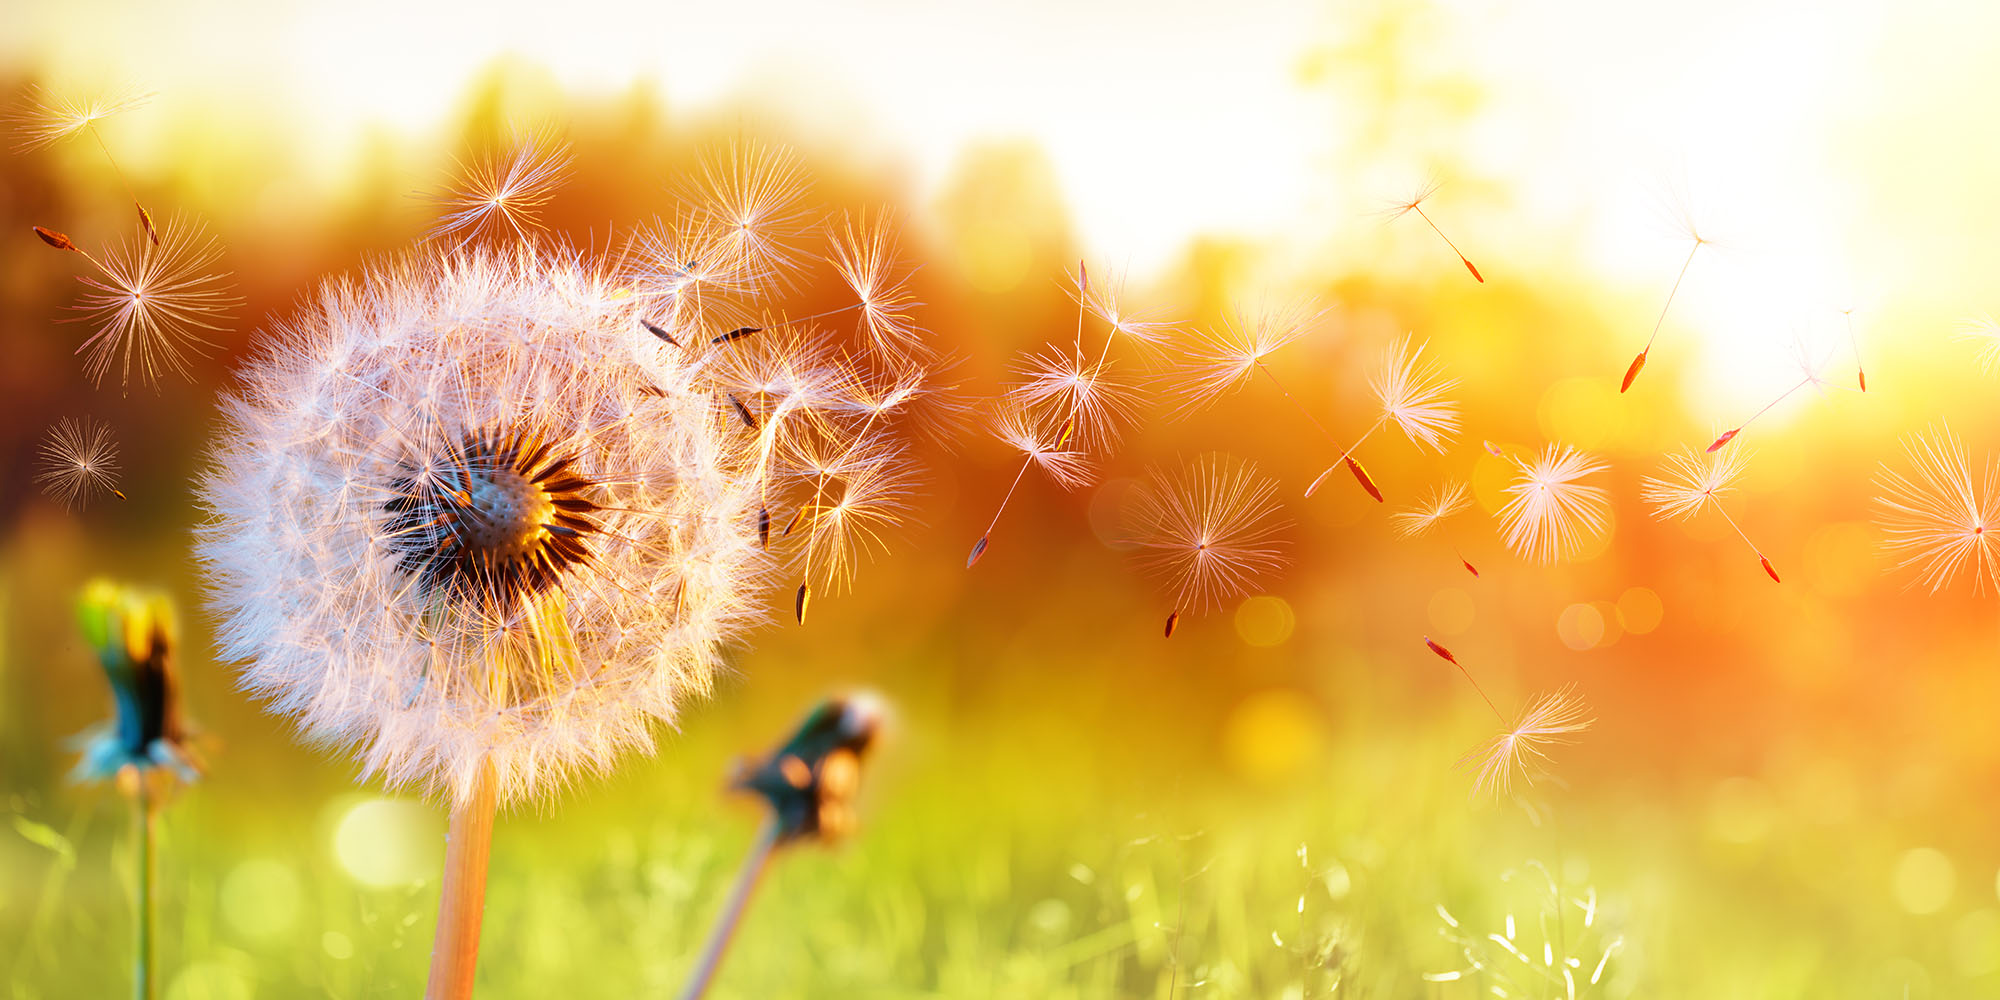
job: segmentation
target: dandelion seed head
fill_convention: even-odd
[[[1885,465],[1876,483],[1883,493],[1877,500],[1878,522],[1885,532],[1884,551],[1898,558],[1898,568],[1917,570],[1916,583],[1936,592],[1952,584],[1962,572],[1970,571],[1976,594],[2000,579],[2000,482],[2000,470],[1989,460],[1980,476],[1974,476],[1965,445],[1943,424],[1904,440],[1904,452],[1910,468],[1908,476]]]
[[[1133,559],[1140,570],[1159,580],[1172,595],[1176,611],[1201,612],[1257,587],[1286,564],[1274,481],[1260,475],[1252,464],[1227,456],[1210,454],[1172,473],[1156,468],[1133,493],[1126,509],[1127,537],[1135,545]]]
[[[1553,562],[1569,557],[1589,538],[1594,538],[1608,528],[1609,511],[1608,494],[1602,488],[1583,484],[1581,479],[1606,467],[1591,456],[1572,447],[1550,444],[1532,461],[1514,459],[1519,474],[1504,490],[1509,499],[1498,514],[1507,546],[1530,560]]]
[[[63,418],[51,430],[40,450],[36,480],[47,494],[69,510],[80,510],[99,493],[116,489],[119,476],[118,449],[108,424],[85,417],[79,419]]]
[[[1469,506],[1470,498],[1466,484],[1449,482],[1435,487],[1416,505],[1392,515],[1391,520],[1398,533],[1405,537],[1414,537],[1425,533],[1439,523],[1453,516]]]
[[[387,784],[467,795],[483,760],[491,760],[501,801],[519,801],[651,745],[650,727],[708,690],[719,647],[761,617],[754,596],[769,569],[748,526],[758,502],[760,452],[729,429],[714,405],[709,364],[663,344],[636,321],[644,303],[614,292],[624,283],[571,253],[526,246],[417,255],[326,286],[312,304],[280,330],[224,405],[225,423],[199,491],[208,515],[198,538],[223,656],[246,662],[241,682],[318,742],[350,746]]]
[[[1124,305],[1124,280],[1116,275],[1087,282],[1080,277],[1076,287],[1067,290],[1089,314],[1106,324],[1113,336],[1123,338],[1148,349],[1158,348],[1169,336],[1171,325],[1146,313],[1130,311]]]

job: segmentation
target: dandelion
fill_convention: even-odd
[[[79,98],[63,98],[43,90],[35,90],[11,118],[17,132],[16,151],[24,152],[52,145],[81,132],[89,132],[131,200],[142,228],[153,243],[158,244],[161,238],[149,213],[140,202],[131,183],[115,159],[97,127],[97,123],[115,115],[144,106],[151,98],[150,94],[128,92]]]
[[[1311,497],[1328,474],[1344,463],[1364,489],[1379,503],[1385,498],[1352,455],[1372,434],[1393,421],[1413,443],[1442,453],[1447,442],[1459,429],[1457,404],[1444,397],[1459,385],[1456,380],[1443,376],[1441,365],[1435,358],[1425,360],[1421,357],[1426,344],[1421,344],[1412,352],[1407,335],[1386,350],[1380,366],[1369,382],[1381,410],[1374,423],[1306,488],[1305,496]]]
[[[1283,543],[1278,536],[1285,524],[1276,518],[1275,482],[1259,475],[1252,464],[1216,454],[1197,461],[1173,476],[1155,468],[1146,482],[1133,492],[1126,514],[1129,540],[1135,545],[1134,563],[1144,572],[1162,581],[1174,602],[1165,626],[1165,635],[1171,637],[1183,612],[1203,612],[1232,597],[1246,593],[1284,565]]]
[[[1085,484],[1092,478],[1084,453],[1071,448],[1076,425],[1074,417],[1068,418],[1057,427],[1048,427],[1046,420],[1015,401],[1003,401],[993,421],[993,434],[1022,454],[1022,462],[988,526],[969,553],[966,564],[968,569],[977,564],[989,546],[992,534],[1030,466],[1040,468],[1051,481],[1067,491]]]
[[[1722,503],[1722,498],[1734,488],[1732,484],[1747,466],[1748,456],[1741,448],[1722,454],[1700,454],[1689,448],[1682,453],[1668,456],[1660,478],[1647,477],[1642,481],[1641,498],[1653,506],[1655,516],[1664,519],[1688,519],[1710,507],[1719,513],[1758,558],[1764,571],[1776,582],[1781,580],[1772,563],[1748,536]]]
[[[163,594],[129,587],[100,579],[87,584],[77,604],[78,621],[110,684],[114,705],[113,720],[84,734],[83,752],[72,776],[78,780],[115,780],[134,802],[137,879],[134,964],[135,994],[142,998],[152,997],[155,972],[153,957],[155,837],[159,808],[178,782],[193,783],[200,778],[204,763],[191,746],[192,729],[180,711],[175,660],[179,639],[178,624],[171,601]]]
[[[709,937],[681,994],[681,1000],[698,1000],[710,987],[756,887],[778,848],[800,842],[837,840],[851,833],[856,825],[854,807],[862,760],[878,739],[884,724],[884,710],[873,697],[862,695],[827,700],[813,709],[792,736],[761,761],[743,764],[733,786],[761,798],[769,812],[711,930]]]
[[[1696,255],[1703,246],[1710,245],[1712,241],[1704,236],[1690,209],[1683,200],[1679,205],[1680,223],[1691,243],[1689,252],[1680,269],[1644,346],[1628,367],[1621,382],[1621,394],[1627,391],[1642,371],[1673,301]]]
[[[64,237],[65,248],[84,257],[98,273],[78,277],[86,289],[76,303],[79,318],[97,328],[76,350],[85,356],[85,371],[99,385],[116,361],[122,382],[129,387],[135,370],[143,381],[156,384],[163,370],[189,378],[189,355],[205,355],[214,345],[201,331],[222,331],[226,313],[242,301],[231,293],[226,274],[212,271],[223,250],[198,224],[177,217],[163,227],[158,241],[136,239],[94,256]]]
[[[1514,459],[1519,474],[1504,490],[1509,499],[1499,513],[1506,545],[1531,560],[1554,562],[1571,556],[1587,539],[1603,533],[1609,525],[1608,495],[1604,489],[1579,482],[1585,477],[1606,467],[1587,454],[1572,447],[1550,444],[1534,462]]]
[[[1726,446],[1753,422],[1801,389],[1811,386],[1824,388],[1830,385],[1822,375],[1830,356],[1814,357],[1809,346],[1802,337],[1794,340],[1792,346],[1794,364],[1803,376],[1799,382],[1786,389],[1740,424],[1716,437],[1707,447],[1707,451],[1712,453]]]
[[[1581,701],[1564,689],[1542,695],[1498,736],[1460,761],[1460,766],[1475,772],[1474,796],[1492,790],[1502,795],[1511,791],[1513,778],[1517,773],[1531,783],[1541,764],[1549,761],[1546,748],[1573,742],[1572,736],[1587,729],[1592,723]]]
[[[1976,359],[1984,372],[1990,375],[2000,368],[2000,323],[1988,315],[1977,318],[1961,321],[1956,338],[1974,345]]]
[[[1976,594],[2000,578],[2000,551],[1996,551],[1996,533],[2000,533],[2000,471],[1989,461],[1976,479],[1965,447],[1946,425],[1940,425],[1927,433],[1905,438],[1904,451],[1912,469],[1908,476],[1884,466],[1878,483],[1884,494],[1876,500],[1886,537],[1884,550],[1900,559],[1898,568],[1917,568],[1916,584],[1927,585],[1933,593],[1949,585],[1969,567]]]
[[[426,238],[435,240],[459,235],[459,248],[483,233],[502,230],[520,240],[543,227],[534,217],[564,180],[572,161],[569,147],[549,133],[536,132],[517,138],[507,154],[491,154],[474,162],[459,161],[456,183],[433,199],[443,213]]]
[[[1477,281],[1483,284],[1484,280],[1479,271],[1421,208],[1422,203],[1439,189],[1441,182],[1434,178],[1429,180],[1408,200],[1396,203],[1388,210],[1388,219],[1399,218],[1413,211],[1420,216],[1447,245]]]
[[[79,420],[64,418],[54,427],[41,449],[40,466],[35,478],[49,495],[69,510],[79,510],[101,490],[126,499],[116,487],[119,471],[117,446],[109,426],[86,417]]]
[[[1471,502],[1467,488],[1463,483],[1447,482],[1436,487],[1418,504],[1392,515],[1391,522],[1397,532],[1404,537],[1416,537],[1427,533],[1439,524],[1467,508]],[[1456,553],[1463,568],[1475,578],[1480,576],[1478,569],[1466,559],[1462,553]]]

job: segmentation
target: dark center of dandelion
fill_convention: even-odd
[[[390,484],[396,496],[384,506],[392,515],[387,525],[389,544],[399,555],[400,569],[417,577],[428,595],[472,602],[482,608],[505,613],[526,599],[554,587],[569,570],[590,560],[588,538],[603,529],[590,515],[601,508],[584,494],[598,484],[572,470],[576,456],[553,456],[553,446],[526,435],[496,432],[483,434]]]

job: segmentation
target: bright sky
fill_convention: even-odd
[[[1983,180],[2000,170],[2000,139],[1991,136],[1991,41],[2000,31],[2000,6],[1963,3],[1762,3],[1722,0],[1643,4],[1540,0],[1447,0],[1434,4],[1031,0],[988,9],[933,0],[774,0],[757,4],[364,0],[306,8],[245,0],[135,6],[76,0],[1,11],[0,58],[88,81],[125,80],[220,115],[291,122],[334,170],[366,129],[386,124],[416,135],[449,118],[471,75],[504,53],[536,62],[577,93],[614,93],[653,80],[673,106],[699,108],[748,92],[773,97],[799,117],[895,149],[934,193],[968,141],[1028,137],[1046,149],[1087,242],[1144,275],[1197,233],[1227,232],[1288,241],[1324,261],[1377,253],[1382,230],[1363,216],[1443,164],[1453,180],[1436,203],[1484,270],[1577,265],[1634,289],[1664,289],[1686,249],[1665,208],[1677,186],[1729,247],[1729,267],[1695,268],[1684,305],[1728,370],[1768,373],[1795,329],[1838,323],[1840,305],[1870,306],[1887,298],[1962,300],[1972,309],[2000,308],[1976,298],[1998,256],[1979,239],[2000,224],[2000,199]],[[1308,77],[1314,55],[1342,53],[1333,76]]]

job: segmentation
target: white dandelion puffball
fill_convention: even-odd
[[[518,801],[650,747],[652,726],[709,689],[720,645],[753,621],[767,563],[755,540],[759,493],[755,451],[730,434],[703,372],[715,354],[670,345],[643,326],[643,298],[573,252],[527,248],[417,255],[327,287],[244,371],[241,388],[223,402],[224,424],[199,492],[208,514],[196,547],[207,569],[221,655],[246,662],[242,683],[318,743],[354,747],[368,774],[464,799],[489,760],[501,803]]]

